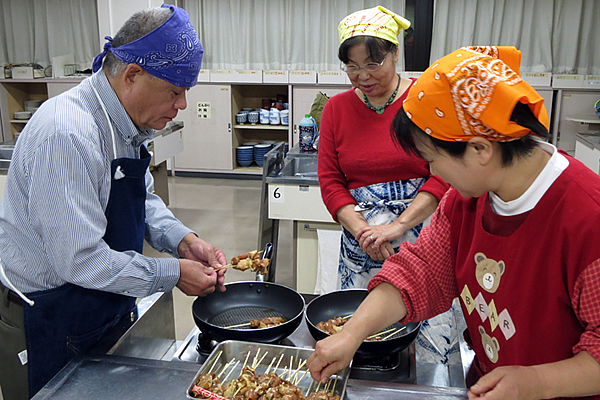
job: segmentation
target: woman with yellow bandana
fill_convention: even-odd
[[[398,36],[402,30],[409,27],[411,23],[382,6],[352,13],[341,21],[338,28],[340,43],[338,55],[347,74],[353,85],[352,89],[331,98],[325,106],[321,121],[318,165],[320,186],[324,203],[335,220],[341,223],[343,229],[338,269],[337,289],[366,288],[370,279],[380,270],[384,260],[396,253],[403,241],[415,241],[422,227],[423,221],[431,215],[449,186],[440,179],[430,175],[427,163],[418,157],[404,152],[394,145],[390,133],[391,122],[402,104],[414,80],[401,78],[396,72],[396,63],[399,59]],[[452,345],[451,332],[447,322],[432,329],[427,321],[424,331],[436,330],[436,332],[419,337],[417,353],[418,357],[426,353],[428,362],[447,362]],[[449,313],[446,319],[451,322]]]
[[[477,354],[467,377],[468,399],[541,399],[590,396],[600,400],[600,250],[597,244],[600,237],[600,177],[581,163],[548,143],[548,117],[541,97],[519,75],[520,53],[515,48],[479,47],[459,49],[430,66],[413,86],[393,125],[397,140],[404,150],[418,155],[429,162],[431,169],[453,186],[442,200],[431,222],[414,244],[403,244],[399,253],[386,261],[381,271],[369,284],[370,293],[341,333],[319,342],[308,364],[314,379],[321,380],[347,364],[363,338],[396,321],[418,321],[443,311],[459,296],[468,327],[466,339]]]

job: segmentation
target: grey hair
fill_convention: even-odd
[[[112,41],[112,47],[117,47],[134,41],[144,36],[160,26],[170,18],[173,12],[170,8],[162,7],[149,9],[137,12],[128,19],[119,30]],[[124,71],[128,64],[123,62],[118,59],[109,51],[107,54],[103,64],[103,69],[106,75],[112,78]]]

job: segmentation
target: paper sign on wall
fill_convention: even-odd
[[[198,102],[197,105],[197,117],[200,119],[211,119],[211,103],[209,102]]]

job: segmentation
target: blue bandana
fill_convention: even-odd
[[[189,88],[195,85],[201,65],[203,50],[197,34],[189,20],[189,16],[185,10],[171,5],[163,4],[162,7],[170,7],[173,11],[172,16],[162,25],[146,35],[132,42],[113,48],[112,43],[113,39],[109,36],[104,37],[109,41],[104,45],[104,51],[95,58],[93,65],[93,72],[97,71],[102,67],[102,63],[107,51],[111,51],[116,58],[127,64],[134,63],[139,65],[146,71],[154,76],[162,79],[177,86]]]

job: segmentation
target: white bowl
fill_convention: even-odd
[[[32,112],[30,111],[19,111],[14,113],[14,119],[22,120],[26,120],[32,117]]]

